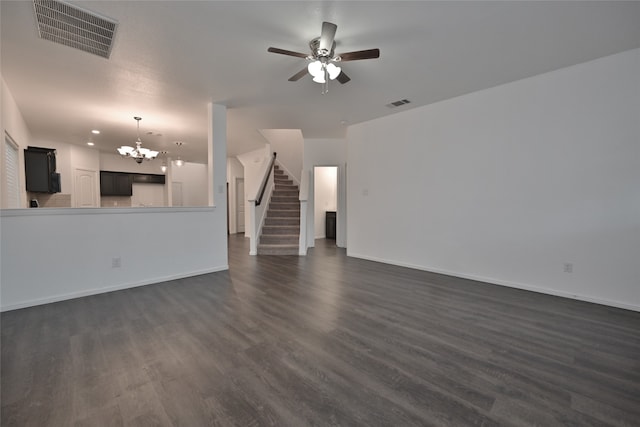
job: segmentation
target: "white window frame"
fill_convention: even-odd
[[[4,161],[3,168],[4,172],[2,182],[2,191],[4,195],[4,208],[21,208],[20,199],[21,195],[20,190],[19,153],[19,147],[7,132],[5,132]]]

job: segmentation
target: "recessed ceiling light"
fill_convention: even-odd
[[[98,135],[96,134],[100,134],[100,131],[95,129],[91,131],[92,133]]]
[[[88,143],[87,141],[87,145],[92,146],[96,145],[94,143],[94,142],[89,141]]]

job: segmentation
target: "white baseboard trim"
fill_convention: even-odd
[[[217,267],[180,274],[149,279],[139,282],[122,284],[100,288],[89,289],[70,293],[50,296],[8,305],[0,307],[0,312],[8,311],[35,306],[88,296],[93,295],[149,285],[190,277],[217,272],[224,271],[229,269],[228,265],[217,266]]]
[[[416,265],[392,260],[388,260],[350,252],[346,254],[351,257],[403,267],[445,275],[466,279],[502,286],[567,298],[602,305],[640,312],[640,306],[633,305],[617,301],[609,300],[582,295],[569,293],[562,291],[514,282],[474,275],[439,269]]]

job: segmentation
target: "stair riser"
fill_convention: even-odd
[[[281,210],[277,211],[269,210],[267,214],[267,218],[275,218],[292,217],[299,218],[300,216],[300,211],[298,210]]]
[[[274,248],[263,248],[259,247],[258,250],[258,254],[261,255],[299,255],[298,251],[299,252],[297,247],[293,248],[286,248],[282,249]]]
[[[263,235],[292,235],[294,234],[299,236],[299,225],[279,226],[273,226],[265,225],[262,229]]]
[[[278,210],[300,210],[300,204],[298,203],[278,203],[272,202],[269,207],[269,209]]]
[[[265,217],[265,226],[279,225],[282,226],[298,226],[299,229],[299,216],[298,218],[294,217],[286,218],[271,218],[267,217],[266,219]]]
[[[274,196],[270,199],[272,203],[299,203],[299,198],[294,196],[288,197]]]
[[[274,191],[272,198],[273,197],[292,197],[299,198],[299,194],[298,191],[284,191],[280,190],[282,191]]]
[[[260,243],[265,244],[290,244],[288,245],[296,244],[300,241],[298,236],[289,236],[267,235],[263,235],[260,239]]]

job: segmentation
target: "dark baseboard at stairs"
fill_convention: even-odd
[[[300,214],[299,189],[280,168],[276,165],[274,169],[274,188],[258,245],[258,255],[299,255]]]

